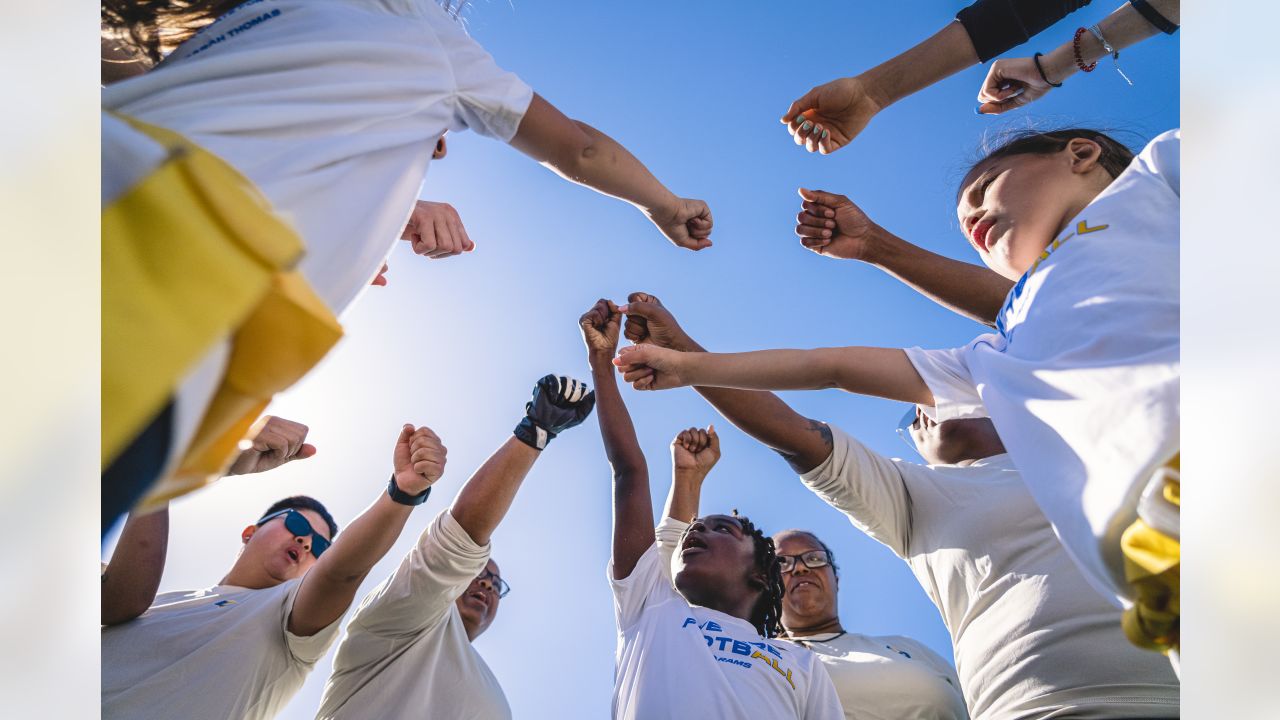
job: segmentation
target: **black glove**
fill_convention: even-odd
[[[519,440],[540,451],[561,432],[578,425],[588,417],[594,407],[595,397],[585,384],[575,379],[547,374],[536,383],[531,401],[526,404],[526,415],[515,428],[514,433]]]

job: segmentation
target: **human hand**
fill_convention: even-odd
[[[671,444],[673,467],[677,473],[687,473],[703,476],[707,475],[720,458],[720,442],[713,425],[709,425],[705,430],[694,427],[680,432]]]
[[[593,307],[579,318],[579,326],[593,366],[597,358],[612,358],[618,345],[621,320],[622,316],[617,305],[610,300],[601,298]]]
[[[851,142],[886,104],[872,96],[870,84],[858,76],[838,79],[812,89],[792,104],[781,118],[796,144],[804,146],[808,152],[832,153]]]
[[[633,292],[628,297],[628,304],[617,309],[626,316],[624,334],[627,339],[636,344],[651,343],[660,347],[679,349],[684,350],[692,342],[678,324],[672,314],[662,304],[656,296],[641,292]]]
[[[802,210],[797,217],[796,233],[805,247],[819,254],[838,258],[871,261],[877,235],[881,228],[845,196],[822,191],[800,188],[798,192],[803,201]]]
[[[385,286],[389,283],[385,275],[389,269],[388,263],[384,262],[378,273],[372,281],[370,285],[377,286]]]
[[[425,426],[416,428],[411,424],[404,424],[393,453],[393,466],[396,485],[402,492],[412,495],[421,494],[442,476],[446,463],[447,449],[437,435],[429,428]]]
[[[305,442],[309,427],[296,422],[273,416],[264,416],[255,423],[256,433],[251,429],[252,440],[246,441],[244,448],[228,470],[226,475],[238,475],[264,472],[295,460],[309,458],[316,454],[316,447]]]
[[[1033,58],[1011,58],[996,60],[992,65],[978,95],[979,106],[977,111],[982,114],[999,114],[1028,104],[1043,96],[1053,88],[1042,78]]]
[[[713,244],[710,237],[713,224],[712,215],[706,203],[700,200],[675,198],[671,206],[645,211],[649,218],[674,245],[696,251],[709,247]]]
[[[449,204],[418,200],[400,239],[410,241],[414,253],[433,259],[441,259],[472,251],[475,246],[469,237],[456,210]]]
[[[649,344],[629,346],[622,348],[613,362],[626,381],[631,383],[635,390],[655,390],[675,388],[690,384],[684,378],[686,356],[690,354]]]
[[[535,385],[532,398],[525,406],[526,414],[514,430],[516,437],[537,450],[541,450],[560,433],[583,422],[593,409],[595,401],[594,392],[588,390],[587,385],[575,379],[549,374],[539,380]]]

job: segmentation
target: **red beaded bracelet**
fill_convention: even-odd
[[[1080,43],[1081,38],[1088,30],[1083,27],[1079,27],[1075,33],[1073,40],[1073,52],[1075,61],[1080,70],[1087,73],[1093,71],[1097,65],[1097,61],[1086,65],[1083,60]]]

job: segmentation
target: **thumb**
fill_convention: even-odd
[[[398,468],[408,464],[411,456],[410,443],[410,439],[414,431],[414,426],[411,424],[405,424],[402,428],[399,436],[397,440],[393,455],[394,464]]]
[[[813,190],[802,188],[798,188],[798,194],[806,201],[833,207],[848,199],[843,196],[819,190]]]
[[[314,456],[317,452],[317,448],[313,445],[304,443],[296,454],[293,459],[305,459]]]
[[[718,435],[716,432],[713,424],[708,424],[707,431],[710,441],[710,448],[714,450],[718,453],[720,444]]]
[[[640,318],[648,319],[652,319],[655,313],[656,305],[646,301],[634,301],[618,307],[618,310],[623,314],[636,316]]]
[[[816,97],[817,93],[816,88],[810,90],[801,97],[792,103],[780,120],[781,123],[787,124],[793,121],[797,116],[810,109],[813,109],[816,104]]]

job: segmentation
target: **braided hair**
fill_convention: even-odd
[[[785,589],[773,539],[754,526],[749,518],[742,516],[734,508],[733,515],[742,525],[744,533],[752,537],[754,548],[754,564],[753,569],[762,572],[765,577],[764,587],[753,609],[749,620],[761,635],[767,638],[779,637],[782,633],[781,621],[782,611],[782,601]]]

